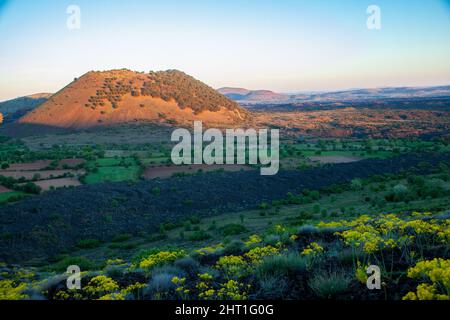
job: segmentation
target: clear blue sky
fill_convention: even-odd
[[[450,84],[450,1],[434,0],[308,1],[222,0],[193,1],[149,0],[144,1],[86,0],[59,1],[51,0],[0,0],[0,100],[38,92],[54,92],[72,80],[90,70],[103,70],[123,67],[138,71],[180,69],[214,87],[235,86],[286,92],[366,87]],[[66,9],[69,4],[77,4],[81,10],[81,30],[69,30],[66,26],[67,14]],[[367,6],[375,4],[381,8],[381,30],[367,30]]]

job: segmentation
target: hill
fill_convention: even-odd
[[[237,101],[256,102],[264,102],[281,101],[285,101],[289,99],[289,95],[282,94],[278,93],[268,90],[250,90],[242,88],[237,88],[226,87],[220,88],[217,91],[222,94],[233,100]]]
[[[5,116],[5,122],[11,122],[19,118],[25,114],[29,111],[32,110],[41,104],[47,101],[52,94],[50,93],[39,93],[31,95],[20,97],[10,100],[0,102],[0,112]]]
[[[237,103],[218,93],[207,85],[180,71],[173,70],[145,73],[136,72],[125,69],[106,71],[91,71],[77,79],[52,96],[49,100],[19,119],[19,124],[72,129],[82,129],[105,125],[145,121],[173,124],[188,124],[195,120],[201,120],[208,124],[230,124],[237,123],[245,118],[246,112]]]

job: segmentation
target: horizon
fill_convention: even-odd
[[[187,4],[177,0],[148,2],[136,0],[125,5],[118,2],[109,3],[106,7],[104,1],[64,1],[57,4],[51,1],[0,0],[0,50],[0,102],[28,95],[32,92],[56,92],[69,83],[84,70],[113,69],[119,64],[130,70],[155,70],[180,69],[214,88],[237,87],[253,90],[269,90],[282,93],[347,91],[357,88],[410,87],[427,87],[448,85],[450,81],[450,43],[447,39],[450,28],[450,3],[444,0],[391,2],[383,0],[374,3],[380,8],[381,30],[369,30],[366,24],[369,1],[338,3],[326,0],[315,3],[286,1],[280,4],[270,1],[251,1],[243,4],[236,1],[220,2],[210,5],[201,0],[194,1]],[[80,29],[70,30],[66,24],[68,18],[67,7],[74,4],[80,7]]]
[[[324,93],[343,92],[357,90],[372,90],[376,89],[399,88],[426,88],[441,87],[450,86],[450,83],[446,84],[442,84],[421,86],[420,85],[416,86],[402,86],[376,87],[363,87],[345,88],[334,90],[312,90],[298,91],[286,92],[274,91],[270,89],[261,88],[257,89],[239,87],[231,86],[226,86],[218,88],[212,88],[216,90],[227,88],[232,89],[246,89],[251,91],[266,90],[285,95],[294,94],[320,93]],[[29,97],[34,95],[45,94],[49,94],[53,95],[57,93],[60,90],[53,92],[42,91],[44,92],[35,92],[2,100],[0,100],[0,103],[21,98]]]

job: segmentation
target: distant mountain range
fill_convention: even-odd
[[[218,89],[219,92],[231,99],[243,104],[264,103],[290,103],[313,102],[340,102],[362,100],[371,100],[395,98],[415,98],[438,97],[450,97],[450,86],[436,86],[432,87],[395,87],[367,89],[356,89],[336,91],[299,93],[289,94],[278,93],[267,90],[250,90],[242,88],[235,88],[227,87]]]
[[[270,102],[279,101],[287,101],[291,96],[279,93],[268,90],[250,90],[242,88],[237,88],[225,87],[217,90],[220,93],[235,101],[261,102],[264,101]]]

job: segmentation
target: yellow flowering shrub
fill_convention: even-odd
[[[194,251],[196,253],[200,255],[213,254],[217,252],[219,250],[224,248],[223,244],[221,243],[218,244],[214,246],[209,246],[198,249]]]
[[[401,230],[407,230],[408,228],[414,231],[414,233],[419,234],[433,234],[437,233],[440,229],[438,225],[431,223],[433,222],[428,222],[421,220],[414,220],[403,223],[400,227]]]
[[[260,236],[256,235],[251,235],[248,240],[244,242],[247,247],[250,247],[258,244],[262,242],[262,240]]]
[[[108,259],[106,262],[107,265],[110,266],[117,266],[126,265],[125,261],[122,259]]]
[[[324,248],[321,246],[316,242],[312,242],[306,248],[305,247],[301,253],[301,255],[308,256],[317,255],[324,252]]]
[[[244,300],[248,298],[248,293],[244,290],[250,288],[250,285],[246,285],[242,283],[239,283],[235,280],[229,280],[222,284],[218,285],[213,283],[213,278],[209,273],[198,274],[200,281],[196,284],[195,289],[197,290],[199,299],[210,300],[214,299],[235,300]],[[176,281],[178,284],[179,282],[177,279]]]
[[[139,267],[143,269],[148,270],[156,266],[157,266],[172,262],[176,260],[185,256],[185,252],[184,250],[181,250],[177,251],[162,251],[150,255],[139,263]]]
[[[279,253],[280,249],[267,245],[269,246],[261,247],[257,247],[248,251],[248,252],[244,254],[244,257],[248,259],[250,263],[254,264],[259,262],[265,257],[275,255]]]
[[[201,299],[209,300],[214,299],[216,291],[213,287],[213,276],[208,273],[198,274],[200,281],[196,284],[195,288],[198,292],[198,297]]]
[[[450,244],[450,219],[446,219],[443,224],[441,228],[437,231],[437,235],[440,241],[441,242],[445,244]]]
[[[358,225],[352,229],[336,233],[341,237],[342,237],[345,243],[346,244],[352,247],[362,247],[363,251],[367,253],[374,253],[378,251],[383,241],[379,233],[373,226],[367,225]]]
[[[190,290],[185,287],[186,278],[185,277],[181,278],[176,276],[172,278],[171,282],[177,286],[177,287],[175,290],[175,292],[181,296],[181,298],[186,299],[188,294],[190,293]]]
[[[421,279],[427,281],[431,281],[431,283],[423,283],[418,286],[415,293],[410,292],[402,298],[408,300],[446,300],[450,299],[450,260],[440,258],[436,258],[432,260],[419,261],[415,266],[408,269],[407,273],[408,277],[415,279]]]
[[[65,290],[61,290],[57,292],[54,297],[57,300],[81,300],[85,299],[81,293],[76,290],[70,290],[70,292],[64,291]]]
[[[198,276],[201,280],[208,281],[213,280],[213,276],[211,274],[207,273],[202,273],[204,274],[198,274]]]
[[[243,276],[247,273],[248,269],[248,264],[242,256],[237,256],[231,255],[229,256],[224,256],[219,259],[216,263],[216,268],[220,270],[228,277],[235,277],[239,278]]]
[[[102,296],[97,300],[125,300],[125,298],[123,294],[119,292],[120,293],[115,293],[107,294],[103,296]]]
[[[91,279],[88,284],[84,289],[84,291],[90,295],[95,296],[102,296],[109,293],[113,293],[113,292],[118,290],[119,286],[116,281],[115,281],[111,278],[107,277],[103,275],[99,275]]]
[[[27,285],[26,283],[21,283],[16,285],[13,280],[0,280],[0,300],[21,300],[26,299],[29,297],[27,295],[22,292],[26,289]]]
[[[202,298],[206,300],[211,299],[214,297],[216,291],[213,289],[208,289],[200,293],[199,294],[199,298]]]
[[[416,292],[410,292],[405,295],[402,299],[405,300],[450,300],[450,299],[449,295],[441,294],[440,295],[437,291],[436,285],[423,283],[417,286]]]
[[[347,227],[349,228],[354,227],[358,225],[364,224],[372,220],[371,219],[368,215],[361,215],[361,216],[353,220],[347,221],[349,220],[343,220],[327,222],[319,222],[317,226],[321,228],[334,228]]]
[[[287,229],[285,226],[281,225],[280,226],[279,224],[274,226],[274,232],[278,234],[281,234],[289,231]]]
[[[238,283],[237,281],[233,280],[229,280],[229,281],[225,283],[220,285],[221,287],[219,290],[217,295],[219,299],[228,300],[244,300],[248,299],[248,293],[243,290],[251,288],[250,287],[250,285],[246,285],[242,283]]]
[[[121,294],[124,296],[131,293],[135,294],[135,298],[139,299],[140,298],[142,289],[146,287],[148,285],[141,283],[137,282],[135,283],[130,285],[121,290],[120,293]]]
[[[331,222],[319,222],[318,228],[342,227],[346,230],[334,233],[343,240],[345,244],[354,248],[360,248],[364,253],[373,254],[381,250],[386,249],[403,248],[414,242],[417,237],[421,238],[420,244],[441,242],[442,243],[450,243],[450,222],[447,220],[440,220],[434,219],[427,221],[423,220],[424,218],[429,219],[430,213],[422,213],[414,212],[409,216],[402,218],[395,214],[387,214],[371,218],[365,215],[351,221],[343,220]]]

